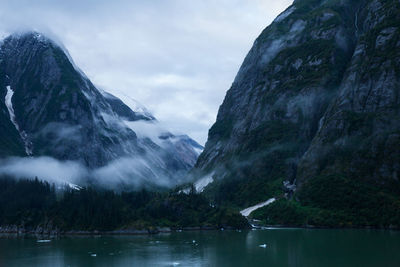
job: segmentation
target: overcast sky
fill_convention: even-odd
[[[206,142],[208,130],[215,121],[218,109],[244,58],[257,36],[276,16],[290,5],[293,0],[59,0],[0,0],[0,32],[2,36],[15,30],[33,29],[55,36],[63,42],[76,63],[87,75],[95,85],[121,97],[125,95],[136,99],[148,108],[160,122],[173,132],[188,134],[202,144]]]

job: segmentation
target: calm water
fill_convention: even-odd
[[[400,232],[365,230],[316,230],[294,229],[273,229],[237,232],[233,231],[185,232],[157,235],[153,236],[131,236],[79,237],[63,238],[46,243],[38,243],[36,239],[0,239],[0,266],[148,266],[310,266],[373,266],[396,267],[400,266]],[[259,246],[266,243],[266,249]]]

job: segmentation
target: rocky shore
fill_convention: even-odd
[[[150,227],[143,229],[135,229],[131,228],[114,230],[109,231],[91,230],[62,230],[58,228],[48,227],[38,227],[34,228],[30,227],[22,227],[15,225],[10,225],[8,226],[0,226],[0,237],[15,237],[27,235],[42,236],[50,237],[67,236],[82,236],[105,235],[150,235],[154,234],[175,232],[188,231],[197,231],[218,230],[218,227],[207,226],[175,228],[173,227]],[[232,229],[229,227],[225,228],[220,229]]]

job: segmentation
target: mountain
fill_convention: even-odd
[[[210,130],[204,151],[198,159],[194,172],[199,177],[212,177],[204,192],[216,202],[244,208],[275,197],[283,197],[269,208],[270,218],[274,214],[277,220],[268,222],[289,223],[278,215],[293,211],[293,216],[315,213],[328,214],[325,218],[339,218],[343,223],[363,225],[370,223],[390,225],[400,214],[400,185],[399,181],[400,161],[400,99],[400,1],[360,0],[297,0],[260,34],[244,61],[218,112],[217,120]],[[268,215],[260,213],[263,220]]]
[[[138,103],[134,103],[133,110],[118,98],[102,90],[97,89],[85,75],[73,62],[65,48],[60,44],[37,32],[17,33],[4,39],[0,44],[0,158],[12,156],[27,157],[38,157],[45,156],[64,161],[76,161],[92,170],[109,170],[110,176],[116,176],[126,183],[137,180],[144,180],[149,184],[164,185],[177,182],[194,165],[202,147],[187,136],[177,136],[163,129],[153,115]],[[148,133],[137,135],[144,127]],[[96,177],[89,177],[95,181]]]

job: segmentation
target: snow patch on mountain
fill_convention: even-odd
[[[10,117],[11,122],[14,124],[15,128],[19,131],[19,127],[17,123],[16,123],[14,110],[12,104],[12,98],[14,93],[10,86],[7,86],[7,93],[5,97],[5,103],[7,107]]]
[[[80,186],[72,183],[68,183],[69,188],[77,191],[81,190],[83,188]]]
[[[244,216],[247,217],[254,211],[258,209],[268,205],[274,202],[275,202],[276,199],[274,198],[272,198],[266,201],[250,207],[245,209],[239,212]]]
[[[125,95],[126,94],[120,94],[123,95],[119,97],[124,103],[132,109],[135,113],[139,113],[151,119],[154,119],[149,110],[136,100],[130,97]]]
[[[196,182],[194,184],[195,188],[197,193],[199,193],[203,192],[206,186],[207,186],[214,181],[213,177],[212,177],[214,173],[212,173],[200,179]]]
[[[9,113],[10,119],[13,124],[18,132],[19,132],[20,136],[24,143],[25,149],[25,151],[28,156],[32,156],[32,147],[31,149],[32,144],[29,141],[25,132],[26,131],[21,131],[19,126],[16,120],[16,118],[14,110],[12,103],[12,99],[14,92],[11,88],[11,86],[7,86],[7,92],[5,98],[5,103]]]
[[[113,94],[111,94],[104,90],[99,88],[100,93],[106,98],[109,99],[113,99],[117,98],[121,100],[126,105],[135,113],[140,115],[149,120],[156,120],[148,109],[143,105],[136,100],[130,97],[125,94],[118,92],[113,92]]]

